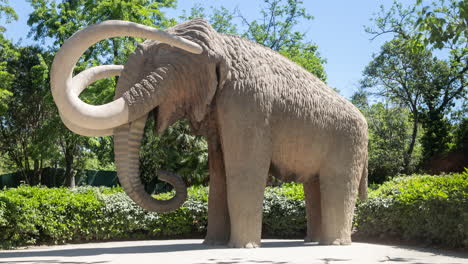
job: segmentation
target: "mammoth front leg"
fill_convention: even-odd
[[[223,154],[217,133],[212,133],[208,138],[209,171],[209,175],[210,179],[209,186],[208,215],[208,221],[207,234],[203,243],[210,245],[216,245],[227,244],[229,239],[230,229],[229,215],[227,203],[226,177],[225,172]]]
[[[265,129],[251,126],[236,125],[226,126],[228,132],[223,133],[222,142],[226,170],[227,190],[227,195],[231,229],[229,243],[229,247],[244,248],[260,247],[261,241],[262,219],[264,192],[271,160],[271,149],[270,138],[265,131]]]

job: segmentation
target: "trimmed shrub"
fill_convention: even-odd
[[[208,187],[189,187],[189,197],[185,204],[174,212],[163,214],[147,212],[130,200],[120,187],[80,187],[72,189],[21,186],[17,188],[0,190],[0,248],[10,248],[21,246],[39,244],[57,244],[72,241],[130,239],[180,238],[201,237],[207,231]],[[360,233],[371,236],[390,236],[406,239],[417,240],[454,247],[468,247],[468,171],[463,174],[457,174],[446,176],[431,176],[425,175],[398,177],[371,191],[368,200],[357,204],[355,222]],[[263,233],[266,237],[303,238],[306,230],[305,204],[302,184],[285,184],[281,187],[267,188],[265,193],[263,223]],[[165,193],[156,196],[166,200],[173,194]]]
[[[282,187],[266,188],[265,197],[263,205],[263,221],[262,234],[268,237],[291,238],[304,238],[306,231],[306,225],[304,193],[302,184],[290,183],[285,183]]]
[[[184,206],[173,212],[164,214],[153,213],[144,210],[130,200],[120,187],[109,188],[105,187],[79,187],[74,189],[21,186],[17,188],[5,189],[0,192],[0,248],[11,248],[19,246],[39,244],[58,244],[72,241],[123,239],[143,239],[169,237],[186,237],[199,236],[206,230],[207,222],[207,191],[205,187],[199,188],[193,187],[189,188],[189,197]],[[171,194],[161,194],[158,198],[169,198]]]
[[[397,177],[381,185],[378,189],[370,192],[368,200],[359,204],[357,208],[357,214],[355,220],[360,233],[371,236],[390,237],[408,240],[415,240],[452,247],[468,247],[468,169],[466,173],[440,176],[420,175]]]
[[[102,212],[103,202],[96,198],[94,191],[89,190],[80,194],[76,194],[65,188],[50,188],[52,189],[37,187],[21,186],[17,188],[6,189],[0,192],[0,241],[2,249],[22,245],[42,243],[62,243],[73,240],[86,240],[98,238],[99,229]]]
[[[124,239],[140,239],[185,237],[201,237],[207,227],[208,187],[189,187],[189,198],[182,207],[173,212],[162,214],[145,211],[130,200],[120,187],[109,188],[105,187],[80,187],[72,189],[21,186],[17,188],[5,189],[0,192],[0,248],[7,248],[44,243],[51,244],[57,244],[69,241]],[[265,195],[263,231],[267,236],[284,237],[304,237],[306,222],[302,184],[286,184],[281,188],[267,188]],[[172,194],[158,194],[158,198],[166,199],[170,198]]]

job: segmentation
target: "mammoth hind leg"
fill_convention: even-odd
[[[352,221],[356,199],[359,181],[362,170],[359,166],[329,166],[321,169],[320,174],[320,187],[321,209],[321,217],[322,225],[319,243],[327,245],[346,245],[351,243],[351,237]],[[331,162],[331,164],[340,164],[337,162]]]
[[[307,234],[304,242],[316,242],[320,241],[321,227],[321,209],[320,186],[320,182],[319,177],[315,176],[305,183],[304,184],[304,189],[306,206],[307,226]]]

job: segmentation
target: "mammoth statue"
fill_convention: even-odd
[[[176,121],[182,119],[188,120],[194,133],[204,136],[208,142],[210,184],[208,208],[208,227],[205,244],[228,244],[232,247],[256,247],[260,245],[262,222],[262,205],[268,174],[281,178],[304,183],[307,214],[307,241],[317,241],[322,244],[350,244],[353,211],[358,194],[365,199],[367,184],[367,123],[359,110],[313,75],[276,52],[241,37],[217,33],[204,19],[193,19],[163,31],[126,21],[108,21],[90,26],[76,33],[66,41],[55,56],[51,73],[51,89],[63,121],[70,130],[85,136],[114,136],[115,160],[120,183],[131,199],[147,210],[164,212],[176,209],[185,201],[186,187],[176,174],[164,173],[162,178],[174,186],[177,194],[169,201],[159,201],[146,193],[139,178],[139,150],[146,120],[150,114],[156,119],[156,129],[160,133]],[[100,40],[121,36],[131,36],[148,39],[137,47],[124,66],[111,65],[93,67],[73,77],[75,64],[86,49]],[[114,101],[100,106],[87,104],[79,99],[79,94],[93,81],[120,74]]]

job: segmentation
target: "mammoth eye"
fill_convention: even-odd
[[[165,55],[170,53],[170,46],[166,44],[160,44],[158,47],[158,52],[157,50],[158,55]]]

